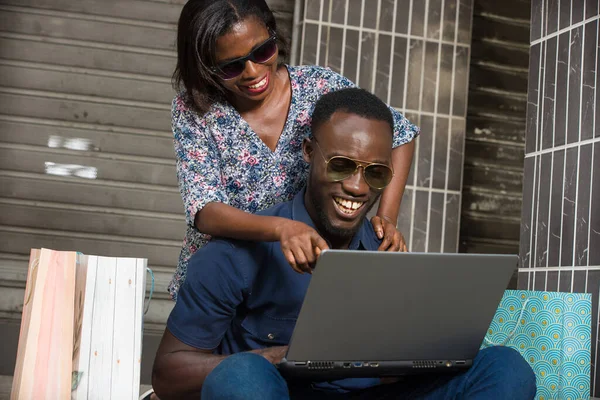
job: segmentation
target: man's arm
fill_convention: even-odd
[[[199,399],[203,384],[205,379],[220,362],[228,356],[215,355],[212,350],[197,349],[183,343],[166,329],[160,344],[154,363],[152,375],[152,385],[156,394],[161,400],[178,399]],[[279,346],[251,351],[263,356],[273,364],[279,363],[285,354],[288,346]]]
[[[154,363],[152,374],[152,386],[156,394],[161,400],[194,398],[199,399],[202,384],[207,376],[225,356],[214,355],[211,350],[201,350],[184,344],[166,329],[161,340]]]

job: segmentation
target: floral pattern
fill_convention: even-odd
[[[302,158],[301,146],[304,138],[311,134],[310,126],[312,111],[317,100],[328,92],[355,86],[351,81],[327,68],[315,66],[287,67],[291,82],[292,94],[288,117],[275,150],[269,149],[236,110],[228,102],[217,103],[202,117],[192,109],[187,107],[181,95],[176,96],[172,105],[172,126],[177,163],[177,173],[180,191],[185,207],[187,230],[177,268],[168,290],[174,299],[185,278],[188,259],[210,240],[210,236],[199,232],[194,226],[195,215],[209,202],[221,202],[247,212],[254,213],[290,199],[305,185],[309,165]],[[398,112],[392,109],[395,123],[394,147],[407,143],[419,134],[419,129]]]

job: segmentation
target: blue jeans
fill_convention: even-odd
[[[519,353],[507,347],[492,347],[479,352],[471,368],[463,373],[448,375],[424,375],[407,377],[400,382],[380,385],[344,394],[332,394],[313,390],[310,385],[299,385],[286,381],[279,373],[277,369],[263,357],[252,353],[239,353],[226,358],[209,374],[204,383],[202,393],[202,400],[226,399],[230,400],[241,399],[256,400],[305,399],[357,399],[361,400],[382,399],[405,399],[409,398],[428,399],[481,399],[485,400],[504,399],[517,400],[534,398],[536,391],[536,380],[532,369]]]

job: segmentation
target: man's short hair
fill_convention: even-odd
[[[357,115],[361,117],[388,122],[392,133],[394,132],[394,122],[392,114],[388,106],[376,96],[363,89],[357,88],[346,88],[340,90],[331,92],[324,95],[318,100],[313,111],[311,124],[313,133],[323,124],[327,122],[336,111],[344,112]]]

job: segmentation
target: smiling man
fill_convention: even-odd
[[[163,400],[174,398],[231,399],[342,398],[348,397],[366,399],[407,397],[425,392],[433,398],[530,398],[535,392],[531,370],[519,354],[509,349],[488,349],[481,352],[467,373],[442,379],[384,384],[378,379],[348,379],[317,384],[287,383],[274,367],[284,356],[312,275],[297,273],[289,267],[287,250],[272,242],[246,242],[214,239],[191,258],[186,281],[181,288],[156,357],[153,372],[153,385],[157,395]],[[261,214],[287,218],[304,223],[316,229],[332,249],[377,250],[380,243],[366,215],[394,176],[391,168],[393,120],[390,111],[377,97],[363,90],[352,88],[326,94],[317,103],[312,117],[313,137],[303,142],[303,154],[310,167],[306,189],[297,194],[293,200],[265,210]],[[305,248],[302,256],[312,262],[318,250]]]

